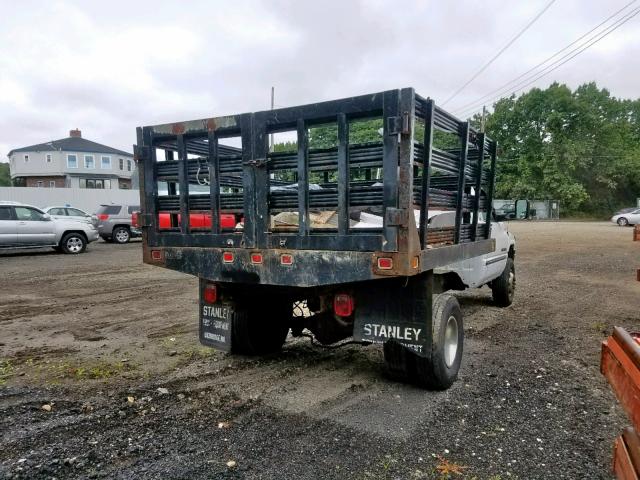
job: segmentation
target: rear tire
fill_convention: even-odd
[[[289,331],[289,324],[293,311],[293,303],[280,300],[254,298],[237,302],[243,307],[237,307],[232,324],[231,349],[232,353],[253,356],[279,352],[284,344]],[[275,305],[271,308],[265,306],[270,304]]]
[[[622,227],[627,226],[628,226],[629,222],[627,221],[629,220],[624,217],[622,217],[617,220],[617,224]]]
[[[131,234],[129,229],[126,227],[120,226],[115,228],[114,227],[111,238],[114,243],[120,244],[124,244],[129,242],[131,238]]]
[[[60,243],[60,247],[65,254],[78,254],[83,253],[86,249],[87,245],[87,241],[85,237],[81,234],[72,232],[64,235]]]
[[[514,299],[516,283],[515,266],[513,259],[509,257],[506,263],[505,268],[500,276],[493,281],[491,285],[493,299],[496,305],[500,307],[506,307],[511,305]]]
[[[448,294],[441,294],[433,297],[432,310],[432,324],[433,334],[430,354],[425,358],[396,342],[386,342],[384,346],[384,356],[387,367],[392,376],[434,390],[446,390],[456,381],[462,358],[464,339],[464,330],[462,314],[459,304],[455,296]]]

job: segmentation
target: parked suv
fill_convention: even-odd
[[[131,238],[137,237],[141,235],[141,231],[136,227],[132,226],[132,213],[139,211],[140,207],[136,205],[109,204],[100,206],[96,213],[98,218],[98,231],[101,238],[108,242],[113,242],[122,244],[129,242]]]
[[[98,239],[98,232],[90,221],[69,219],[53,219],[41,210],[35,207],[15,202],[0,202],[0,249],[31,248],[51,247],[69,254],[76,254],[84,252],[89,243]]]

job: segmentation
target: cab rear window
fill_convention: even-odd
[[[98,214],[102,214],[115,215],[119,213],[120,213],[121,207],[122,206],[112,205],[101,205],[97,211]]]

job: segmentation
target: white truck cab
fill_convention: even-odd
[[[451,289],[462,290],[468,288],[477,288],[487,285],[492,289],[494,299],[499,306],[507,306],[512,303],[515,290],[515,237],[508,229],[505,223],[496,221],[491,221],[491,236],[495,241],[495,250],[489,253],[433,270],[435,274],[440,275],[444,278],[444,289]],[[455,225],[455,211],[429,211],[429,225],[434,228],[451,226]],[[482,214],[478,217],[479,224],[486,220]]]

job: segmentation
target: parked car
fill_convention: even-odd
[[[138,228],[132,225],[132,214],[141,208],[137,205],[108,204],[100,206],[96,213],[98,220],[98,231],[101,238],[106,241],[122,244],[127,243],[133,238],[140,236],[141,232]]]
[[[505,220],[512,219],[516,217],[516,210],[515,203],[507,203],[495,209],[495,214],[497,218],[501,220]]]
[[[98,239],[98,231],[89,220],[79,220],[70,218],[54,219],[48,214],[34,206],[12,202],[0,202],[0,249],[31,248],[37,248],[50,247],[68,254],[78,254],[84,252],[89,243]]]
[[[91,215],[77,208],[72,207],[68,205],[63,206],[49,206],[44,208],[43,211],[48,214],[55,219],[63,219],[70,218],[78,220],[88,220],[97,228],[98,223],[98,219],[95,214]]]
[[[635,208],[633,209],[624,209],[625,211],[621,211],[616,213],[611,219],[612,222],[616,223],[620,226],[624,226],[631,225],[640,224],[640,208]]]

